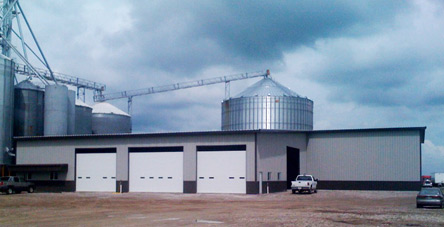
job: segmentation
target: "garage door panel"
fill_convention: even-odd
[[[116,188],[116,153],[102,154],[93,154],[87,153],[85,154],[76,154],[76,191],[80,191],[115,192]]]
[[[197,189],[199,193],[246,193],[246,151],[207,151],[209,152],[199,151],[198,154],[198,170]]]
[[[183,152],[139,152],[135,153],[130,153],[130,192],[183,192]]]

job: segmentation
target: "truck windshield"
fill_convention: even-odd
[[[311,181],[312,180],[311,176],[298,176],[296,180],[299,181]]]

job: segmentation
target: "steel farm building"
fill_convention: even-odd
[[[16,162],[8,167],[9,171],[23,176],[37,184],[37,189],[43,191],[95,191],[118,192],[166,192],[189,193],[233,193],[252,194],[285,191],[289,186],[289,182],[299,174],[311,174],[319,179],[318,188],[325,189],[389,190],[415,190],[420,187],[421,167],[421,145],[424,141],[425,127],[328,130],[313,130],[313,101],[300,96],[270,78],[266,77],[238,95],[222,102],[222,130],[205,132],[131,133],[130,116],[109,106],[105,108],[78,106],[90,110],[88,125],[96,118],[86,134],[21,135],[14,138],[16,157]],[[123,129],[115,126],[125,126]]]

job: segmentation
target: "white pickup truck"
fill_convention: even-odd
[[[317,183],[318,179],[316,179],[311,175],[298,175],[295,180],[291,182],[291,185],[292,193],[295,194],[297,190],[297,192],[301,193],[304,191],[306,191],[310,193],[311,194],[312,192],[317,193]]]

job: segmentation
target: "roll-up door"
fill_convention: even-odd
[[[112,192],[116,192],[116,153],[76,153],[76,191],[89,191]]]
[[[246,193],[246,155],[245,146],[213,146],[215,147],[206,146],[198,148],[197,157],[197,193]]]
[[[166,147],[161,148],[130,148],[129,151],[130,167],[129,188],[130,192],[183,192],[183,147]]]

